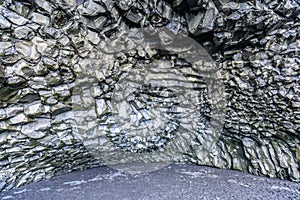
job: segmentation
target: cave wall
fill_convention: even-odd
[[[58,173],[106,164],[107,159],[112,162],[126,161],[127,152],[138,156],[127,161],[170,161],[193,162],[198,164],[245,171],[259,175],[299,181],[300,141],[300,86],[299,82],[300,70],[299,50],[300,46],[300,6],[298,0],[273,1],[269,0],[238,1],[222,0],[197,0],[167,1],[125,0],[121,1],[105,0],[36,0],[32,1],[20,0],[8,0],[0,2],[0,169],[0,191],[43,179]],[[114,60],[102,55],[101,50],[107,50],[105,41],[118,36],[122,31],[142,27],[164,27],[176,33],[186,34],[202,45],[211,57],[220,73],[225,90],[226,104],[224,126],[217,138],[213,137],[214,133],[199,128],[176,135],[176,128],[172,129],[177,142],[170,143],[169,147],[163,143],[174,140],[168,135],[155,135],[157,139],[147,140],[147,144],[132,140],[133,136],[113,134],[105,130],[94,129],[104,116],[104,110],[110,109],[107,101],[118,82],[120,66],[128,66],[143,65],[142,61],[157,59],[183,67],[188,65],[177,55],[170,56],[157,53],[151,56],[148,51],[126,52]],[[202,124],[209,120],[206,108],[211,107],[205,98],[207,91],[201,90],[201,115],[204,119]],[[125,156],[117,157],[112,149],[119,149]],[[81,122],[81,129],[74,129],[74,122]],[[85,78],[92,74],[96,81]],[[105,112],[105,116],[112,116],[111,112]],[[84,106],[89,100],[93,103]],[[199,81],[204,77],[196,76]],[[167,146],[170,150],[162,151]]]

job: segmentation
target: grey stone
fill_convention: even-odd
[[[38,102],[33,102],[28,105],[27,104],[24,108],[24,113],[29,116],[34,116],[38,115],[42,113],[44,109],[43,108],[43,104],[42,106],[41,102],[37,101]]]
[[[8,85],[12,85],[14,87],[20,87],[24,83],[25,83],[26,80],[23,78],[19,76],[15,76],[13,77],[8,77],[7,79],[7,83]]]
[[[12,45],[12,43],[11,42],[0,42],[0,55],[5,54],[5,53],[9,47],[10,48]]]
[[[5,143],[7,142],[9,137],[9,133],[7,132],[2,132],[0,135],[0,143],[4,144]]]
[[[0,17],[0,29],[4,29],[12,27],[11,26],[11,25],[8,20],[6,20],[1,14]]]
[[[194,34],[196,34],[198,29],[198,27],[201,22],[203,18],[203,13],[198,13],[198,14],[194,16],[190,16],[191,20],[190,18],[188,25],[189,31],[190,32]]]
[[[59,67],[58,63],[54,60],[48,57],[44,57],[42,61],[47,67],[48,68],[51,70],[58,70],[59,68]]]
[[[128,11],[126,15],[126,18],[131,21],[137,24],[138,24],[143,20],[145,16],[142,14],[140,10],[132,9]]]
[[[28,41],[18,41],[20,42],[16,42],[15,46],[17,51],[23,55],[24,57],[24,59],[28,59],[37,60],[40,56],[40,55],[37,50],[35,45],[32,42]]]
[[[75,7],[77,3],[76,4],[76,0],[58,0],[57,3],[62,7],[66,9],[74,8]]]
[[[86,0],[82,6],[79,6],[79,10],[81,11],[83,15],[92,16],[96,16],[101,13],[105,13],[106,11],[104,7],[99,4],[98,4],[91,0],[87,0],[87,2]]]
[[[101,30],[103,30],[105,23],[106,25],[107,19],[107,18],[103,16],[98,17],[96,20],[95,18],[94,24],[95,28]]]
[[[96,111],[98,116],[100,117],[107,114],[111,112],[111,110],[105,101],[106,100],[101,99],[97,99],[99,100],[96,100]]]
[[[69,44],[70,40],[65,34],[60,40],[59,40],[62,45],[66,45]]]
[[[37,76],[33,77],[29,82],[28,80],[28,84],[32,89],[39,90],[47,89],[48,85],[44,77],[40,76]]]
[[[8,74],[15,74],[22,77],[30,77],[35,75],[34,69],[31,69],[34,67],[31,64],[23,59],[21,59],[11,67],[7,68],[6,70]]]
[[[48,1],[44,0],[36,0],[35,2],[39,7],[43,8],[46,12],[51,13],[52,13],[53,9],[53,7]]]
[[[14,124],[22,124],[30,121],[29,120],[23,113],[19,113],[21,114],[18,114],[15,116],[9,119],[9,123]]]
[[[96,32],[88,31],[88,33],[86,37],[92,44],[97,45],[100,41],[100,39],[97,33]]]
[[[26,18],[27,18],[30,11],[30,7],[28,5],[20,3],[11,3],[10,5],[6,5],[10,8],[9,9],[22,16]]]
[[[51,105],[55,105],[58,101],[56,97],[51,96],[47,98],[46,97],[45,103]]]
[[[129,10],[129,9],[134,2],[135,1],[129,0],[121,0],[119,1],[118,2],[118,6],[123,10]]]
[[[45,40],[40,37],[37,36],[33,38],[32,41],[34,45],[35,45],[38,52],[42,54],[45,53],[46,50],[49,45]],[[51,41],[52,40],[48,40],[49,44]]]
[[[17,106],[10,106],[6,108],[5,107],[6,116],[8,117],[12,117],[18,114],[23,112],[23,106],[21,105]]]
[[[42,25],[46,26],[47,25],[48,25],[50,21],[49,17],[46,16],[38,13],[32,13],[31,20],[36,23]]]
[[[57,85],[61,83],[62,81],[62,80],[59,73],[57,72],[50,72],[45,78],[46,82],[50,85]]]
[[[74,140],[74,136],[70,133],[72,132],[70,128],[69,130],[61,131],[60,131],[56,133],[59,137],[65,144],[70,145],[74,142],[71,142]]]
[[[14,30],[14,34],[16,38],[21,39],[28,39],[28,37],[32,31],[31,29],[25,26],[20,26],[22,27],[19,27]]]
[[[39,118],[34,122],[32,122],[22,126],[21,132],[25,135],[29,137],[34,139],[38,139],[44,137],[49,129],[50,129],[51,125],[51,120],[49,119]]]
[[[213,30],[214,26],[214,22],[216,19],[218,15],[218,11],[213,2],[211,1],[209,1],[209,3],[207,7],[205,12],[197,12],[199,13],[195,15],[193,14],[188,14],[189,19],[190,18],[188,26],[189,28],[189,32],[193,34],[193,35],[197,35]]]
[[[62,103],[58,103],[56,104],[52,106],[51,105],[51,110],[50,110],[53,115],[56,116],[54,115],[58,115],[60,114],[71,110],[71,107]]]
[[[10,21],[15,24],[20,26],[25,24],[29,21],[27,19],[22,16],[7,9],[4,9],[2,6],[0,11],[3,15],[5,17]]]
[[[45,26],[43,31],[44,31],[45,34],[50,38],[58,39],[62,37],[63,35],[62,31],[60,29],[50,26]]]
[[[68,85],[59,85],[61,86],[53,87],[52,92],[54,94],[61,97],[66,97],[71,96],[70,90]]]
[[[0,108],[0,120],[7,118],[6,117],[6,113],[4,109],[2,108]]]

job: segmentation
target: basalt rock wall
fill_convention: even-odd
[[[87,168],[103,164],[134,161],[156,162],[161,161],[192,162],[198,164],[245,171],[258,175],[262,175],[296,181],[300,181],[300,60],[299,56],[300,44],[300,2],[296,0],[235,0],[119,0],[8,0],[0,2],[0,191],[16,187],[52,176],[57,173]],[[222,129],[217,135],[209,130],[209,122],[215,116],[211,115],[212,106],[204,79],[195,68],[178,54],[170,54],[161,51],[151,52],[144,49],[125,51],[110,57],[108,40],[118,39],[123,31],[141,27],[164,28],[176,34],[185,34],[202,46],[210,60],[214,62],[224,89],[225,98],[222,102],[226,104]],[[153,76],[154,84],[169,77],[174,77],[168,85],[153,87],[144,80]],[[125,98],[129,106],[122,110],[122,101],[112,102],[118,95]],[[129,124],[116,120],[124,114],[132,117]],[[171,87],[181,82],[185,92],[181,93]],[[168,70],[157,67],[149,68],[149,63],[166,66]],[[121,79],[125,71],[128,75],[125,79]],[[124,152],[123,157],[118,157],[120,152]],[[125,84],[133,87],[127,90]],[[164,118],[158,118],[163,112]],[[147,111],[155,107],[155,111]]]

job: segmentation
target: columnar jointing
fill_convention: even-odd
[[[0,170],[0,191],[49,177],[59,172],[88,168],[99,165],[139,161],[146,162],[187,162],[246,171],[259,175],[299,181],[300,140],[300,61],[299,57],[300,41],[300,5],[298,0],[271,1],[267,0],[242,1],[218,0],[122,0],[118,1],[112,0],[7,0],[0,3]]]

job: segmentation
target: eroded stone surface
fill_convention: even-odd
[[[0,190],[16,187],[51,176],[57,172],[92,167],[100,162],[157,161],[190,161],[200,164],[248,171],[254,174],[299,181],[300,138],[299,57],[299,12],[300,6],[298,0],[272,1],[235,1],[221,0],[143,1],[127,0],[121,1],[91,0],[86,1],[64,0],[55,1],[36,0],[31,3],[23,1],[4,1],[0,7]],[[211,119],[211,107],[216,106],[207,94],[204,78],[190,72],[196,69],[178,55],[172,55],[139,47],[130,51],[126,49],[134,47],[134,43],[108,43],[108,41],[117,42],[123,33],[131,28],[140,27],[164,27],[175,33],[187,34],[201,44],[208,52],[221,70],[221,76],[225,87],[227,107],[224,126],[216,140],[215,133],[211,131],[208,123]],[[161,65],[177,68],[171,72],[176,75],[173,81],[178,81],[182,76],[188,79],[177,82],[187,88],[186,95],[191,83],[197,82],[197,96],[192,100],[183,94],[174,97],[177,91],[167,87],[148,88],[147,77],[157,73],[155,78],[163,83],[167,74],[160,70],[142,67],[152,62]],[[135,76],[129,75],[126,81],[120,81],[125,70],[134,72]],[[132,123],[116,123],[121,116],[125,120],[130,114]],[[138,156],[126,159],[127,152],[139,152]],[[165,148],[175,138],[177,139],[170,151]],[[168,43],[168,34],[161,34],[162,42]],[[183,123],[190,124],[188,131],[183,131]],[[111,101],[117,94],[120,99],[118,103]],[[114,153],[114,149],[125,154],[120,157]],[[167,112],[168,123],[160,115]],[[139,77],[144,86],[135,83]],[[142,124],[146,124],[150,131],[146,131]],[[116,55],[112,53],[124,50],[121,54]],[[183,117],[178,117],[179,113],[183,115],[191,112]],[[156,152],[150,156],[149,152]]]

